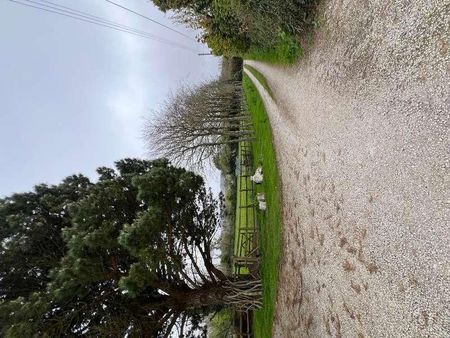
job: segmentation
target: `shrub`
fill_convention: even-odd
[[[163,11],[174,10],[176,20],[202,30],[201,40],[207,43],[212,50],[214,54],[230,56],[246,54],[251,48],[270,48],[277,42],[277,38],[282,32],[291,35],[299,34],[310,23],[313,10],[316,0],[191,0],[152,0]]]

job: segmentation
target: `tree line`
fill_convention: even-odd
[[[242,110],[241,104],[242,94],[241,82],[234,80],[217,80],[204,83],[197,86],[183,86],[176,94],[169,97],[156,117],[149,120],[145,127],[145,135],[154,154],[166,157],[177,163],[186,165],[193,168],[203,168],[211,163],[212,159],[219,154],[224,145],[231,144],[236,144],[242,141],[249,141],[253,139],[252,122],[248,113]]]

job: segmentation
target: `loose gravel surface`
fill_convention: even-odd
[[[273,337],[450,337],[450,40],[450,2],[446,0],[330,0],[323,8],[323,21],[306,56],[294,67],[282,68],[251,61],[246,62],[264,74],[277,99],[277,104],[258,86],[266,104],[273,131],[282,186],[284,227],[283,236],[284,243]]]

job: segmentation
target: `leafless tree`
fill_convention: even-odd
[[[252,124],[250,116],[243,110],[241,105],[242,93],[240,81],[224,81],[217,80],[203,83],[197,86],[182,86],[177,93],[172,95],[167,99],[157,117],[147,121],[144,130],[144,135],[148,142],[153,155],[166,157],[178,164],[183,164],[195,169],[204,169],[219,152],[224,145],[252,140]]]

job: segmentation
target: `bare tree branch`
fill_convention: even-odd
[[[183,164],[194,169],[204,169],[225,145],[253,139],[252,123],[250,117],[241,107],[242,90],[240,81],[222,81],[216,80],[203,83],[198,86],[184,86],[166,101],[158,117],[148,121],[144,129],[144,135],[148,142],[152,155],[166,157],[178,164]]]

